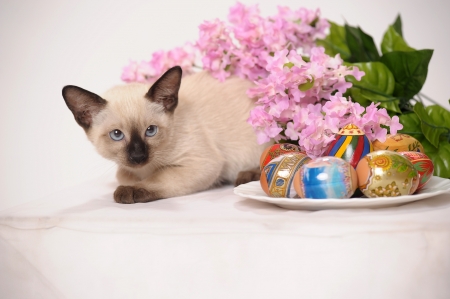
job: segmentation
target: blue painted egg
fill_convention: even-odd
[[[294,177],[294,187],[299,197],[306,198],[320,199],[335,198],[343,199],[344,198],[350,198],[354,193],[357,187],[357,177],[355,169],[346,161],[340,158],[328,156],[313,159],[309,162],[301,167],[301,168]]]
[[[330,143],[324,153],[324,156],[334,156],[342,159],[348,162],[355,168],[359,162],[364,156],[373,151],[373,146],[372,144],[362,130],[355,125],[349,124],[341,129],[336,135],[334,141]]]

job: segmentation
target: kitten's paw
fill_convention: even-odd
[[[242,171],[238,173],[238,176],[235,182],[235,186],[239,186],[238,185],[247,183],[252,181],[256,181],[260,180],[261,171],[260,171],[259,167],[257,168],[245,171]]]
[[[129,204],[141,202],[147,202],[156,200],[160,198],[155,192],[150,192],[145,189],[131,186],[119,186],[114,193],[114,200],[118,203]]]

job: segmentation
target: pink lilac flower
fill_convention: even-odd
[[[289,122],[286,124],[285,135],[285,136],[289,138],[290,140],[294,140],[294,141],[299,139],[299,134],[298,128],[296,128],[293,122]]]
[[[196,58],[196,50],[195,46],[190,43],[186,43],[183,47],[177,47],[167,52],[166,62],[166,66],[172,67],[176,65],[180,66],[185,74],[190,74],[194,72],[194,65]]]
[[[255,132],[257,136],[257,141],[261,144],[265,143],[269,141],[273,138],[277,138],[277,137],[282,130],[278,125],[274,119],[273,116],[266,112],[263,108],[259,106],[254,108],[250,113],[250,118],[249,123],[255,128],[256,128]]]
[[[152,58],[148,61],[142,61],[139,63],[135,61],[130,61],[129,65],[125,66],[122,73],[121,79],[126,82],[130,82],[151,83],[157,80],[165,71],[174,66],[179,65],[183,70],[183,75],[185,75],[193,73],[193,68],[196,56],[195,53],[195,49],[190,43],[186,43],[183,47],[178,47],[166,52],[161,50],[153,53]]]
[[[285,7],[278,7],[278,13],[268,17],[262,17],[258,5],[250,6],[238,3],[229,9],[228,22],[217,19],[205,22],[199,26],[199,37],[194,45],[190,44],[167,51],[156,51],[149,61],[131,62],[123,68],[122,80],[129,82],[153,82],[172,66],[179,65],[183,68],[183,74],[193,73],[195,61],[201,60],[202,68],[222,82],[233,75],[248,79],[255,82],[255,86],[247,91],[248,96],[256,99],[256,106],[250,113],[248,122],[254,129],[259,143],[284,140],[297,141],[301,148],[313,157],[321,155],[340,128],[351,123],[359,126],[372,141],[376,139],[385,140],[387,131],[386,127],[390,127],[390,132],[394,134],[402,127],[397,116],[390,118],[386,110],[378,108],[379,104],[372,104],[365,108],[342,95],[353,85],[345,79],[349,75],[359,81],[365,74],[356,67],[345,66],[339,54],[333,57],[328,56],[323,48],[315,46],[315,40],[326,36],[326,31],[329,27],[328,22],[320,17],[320,10],[310,10],[303,8],[295,11]],[[302,54],[307,56],[306,62]]]
[[[208,71],[215,77],[222,81],[231,75],[231,70],[235,61],[232,56],[233,51],[235,47],[231,38],[230,33],[227,28],[225,22],[218,19],[213,20],[215,21],[207,21],[199,26],[200,36],[196,44],[196,46],[203,55],[202,59],[203,69]]]
[[[399,123],[399,117],[397,116],[393,116],[389,124],[390,130],[390,134],[394,135],[397,134],[397,131],[403,129],[403,125]],[[385,141],[384,139],[382,142]]]
[[[129,64],[124,67],[123,68],[122,72],[121,79],[122,80],[126,82],[135,82],[136,80],[136,72],[138,65],[136,61],[130,61]]]
[[[228,17],[229,23],[217,19],[205,22],[199,26],[199,37],[194,46],[198,50],[203,69],[208,71],[215,77],[222,81],[232,75],[236,75],[254,81],[267,77],[269,73],[266,68],[267,58],[276,52],[284,49],[289,50],[300,50],[304,53],[308,53],[313,46],[316,39],[325,37],[325,31],[329,26],[328,22],[320,17],[320,10],[308,10],[303,8],[296,11],[293,11],[286,7],[279,7],[277,15],[266,17],[261,16],[258,5],[250,6],[239,3],[230,8]],[[122,79],[127,82],[152,82],[171,66],[180,65],[186,73],[191,73],[193,64],[196,58],[191,49],[186,50],[186,46],[182,48],[176,48],[168,52],[160,51],[154,53],[151,60],[139,63],[133,61],[123,69]]]
[[[218,20],[204,22],[200,27],[200,37],[196,44],[202,55],[203,68],[210,71],[212,75],[222,81],[229,76],[235,75],[255,81],[267,77],[268,73],[266,65],[268,57],[281,50],[303,49],[308,54],[316,39],[325,37],[325,32],[329,25],[326,20],[320,18],[320,11],[301,9],[297,11],[292,11],[285,7],[280,7],[276,15],[268,17],[262,17],[257,5],[246,6],[238,2],[235,6],[231,7],[228,15],[229,25],[222,21]]]
[[[352,123],[360,127],[366,134],[370,140],[385,138],[387,131],[383,126],[390,126],[392,132],[396,132],[401,126],[398,122],[398,118],[390,118],[385,109],[377,109],[378,104],[372,104],[365,109],[359,104],[346,98],[342,95],[352,84],[345,82],[345,77],[351,75],[358,80],[365,74],[356,67],[346,67],[339,55],[330,57],[324,53],[324,49],[312,47],[310,61],[306,62],[296,51],[284,49],[266,58],[266,70],[270,73],[267,77],[255,82],[256,86],[248,91],[249,96],[259,98],[256,108],[259,114],[251,113],[248,121],[260,136],[259,140],[264,142],[272,138],[277,140],[286,139],[298,141],[299,146],[309,155],[313,157],[320,156],[332,140],[339,129],[348,124]],[[276,130],[270,131],[271,136],[277,132],[276,136],[270,137],[267,128],[274,129],[274,122],[278,125]],[[254,117],[261,117],[261,113],[265,115],[266,122],[260,122]]]

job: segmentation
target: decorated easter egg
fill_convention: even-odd
[[[292,153],[301,152],[299,146],[287,143],[283,143],[281,144],[275,144],[265,149],[260,158],[260,169],[262,170],[264,167],[266,165],[273,159],[281,155],[286,154]]]
[[[300,153],[294,153],[290,154],[284,154],[273,159],[262,169],[260,180],[261,186],[265,193],[272,197],[287,197],[292,198],[297,196],[293,184],[293,179],[295,174],[301,166],[311,160],[306,154]]]
[[[392,197],[412,194],[418,186],[419,180],[419,175],[410,161],[405,157],[395,152],[387,150],[380,150],[367,154],[358,164],[356,169],[358,180],[360,190],[368,197]]]
[[[328,156],[313,159],[309,162],[301,167],[295,176],[294,181],[294,187],[299,197],[306,198],[322,199],[333,198],[351,198],[357,187],[357,176],[354,168],[346,161],[340,158]]]
[[[374,151],[381,150],[389,150],[398,152],[407,151],[411,151],[420,152],[424,153],[424,149],[420,142],[412,136],[405,134],[394,134],[396,135],[387,134],[385,142],[381,142],[378,140],[374,140],[373,145]]]
[[[398,152],[402,155],[409,159],[420,176],[419,183],[417,190],[419,190],[432,178],[434,170],[434,165],[431,159],[426,155],[424,153],[411,151],[405,152]]]
[[[348,162],[355,168],[360,160],[367,154],[373,151],[372,144],[362,130],[355,125],[349,124],[341,129],[335,136],[335,140],[330,143],[324,153],[324,156],[334,156],[342,159]]]

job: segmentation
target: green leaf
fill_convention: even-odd
[[[385,32],[381,45],[381,50],[383,54],[394,51],[415,51],[415,49],[411,48],[404,40],[401,35],[397,33],[393,26],[389,26],[388,30]]]
[[[402,23],[400,14],[398,14],[396,19],[393,25],[392,25],[395,31],[402,37],[403,37],[402,28]]]
[[[307,82],[299,85],[298,88],[301,91],[306,91],[310,89],[314,86],[314,78],[313,76],[312,80],[307,79]]]
[[[380,58],[378,51],[372,37],[368,35],[359,27],[355,28],[345,24],[345,35],[347,44],[351,54],[351,56],[349,59],[350,62],[365,62],[378,61]]]
[[[366,107],[370,105],[371,103],[371,101],[361,95],[361,90],[353,87],[354,88],[347,89],[346,93],[343,95],[346,97],[351,97],[351,99],[355,102],[359,103],[361,106]]]
[[[395,85],[395,81],[393,76],[389,69],[381,62],[368,62],[366,63],[356,63],[350,64],[346,63],[345,65],[358,67],[361,70],[365,72],[365,74],[361,79],[361,81],[357,81],[355,78],[350,76],[346,77],[347,81],[351,82],[353,86],[350,90],[350,94],[354,100],[362,105],[365,101],[376,102],[380,102],[380,106],[394,112],[398,112],[401,113],[399,106],[398,107],[399,100],[393,97],[392,95]],[[357,92],[354,90],[356,89],[360,90]]]
[[[350,51],[347,45],[345,34],[345,30],[344,26],[337,25],[336,23],[329,21],[330,27],[330,33],[325,39],[316,41],[316,44],[325,48],[325,53],[330,56],[334,57],[336,54],[340,54],[340,57],[345,61],[350,58]]]
[[[419,136],[414,136],[422,145],[425,151],[425,154],[432,160],[434,167],[434,175],[445,178],[450,178],[450,143],[444,140],[440,142],[438,147],[436,147],[427,140],[424,135]]]
[[[433,146],[438,147],[440,142],[441,135],[450,132],[450,123],[449,125],[450,112],[441,107],[437,105],[433,108],[427,107],[426,110],[422,103],[416,103],[414,107],[414,111],[421,120],[421,128],[423,133],[426,138]]]
[[[398,131],[398,133],[400,133],[410,135],[416,138],[425,138],[422,131],[421,126],[421,121],[419,117],[418,117],[416,113],[412,112],[413,113],[405,113],[400,115],[399,118],[399,122],[403,125],[403,129]]]
[[[441,141],[438,147],[433,146],[427,139],[419,140],[423,146],[426,154],[433,162],[434,168],[434,175],[445,178],[450,178],[450,143],[447,141]]]
[[[449,129],[450,131],[450,112],[441,106],[439,105],[430,105],[425,108],[426,111],[429,116],[434,120],[435,124],[440,125]]]
[[[290,68],[289,69],[293,67],[294,65],[294,63],[290,62],[286,63],[283,65],[283,68],[286,67]]]
[[[399,97],[403,97],[409,99],[411,98],[420,91],[426,79],[428,70],[428,66],[434,50],[427,50],[412,51],[408,52],[396,51],[386,53],[381,57],[381,61],[387,66],[394,76],[395,80],[395,85],[394,96]]]

